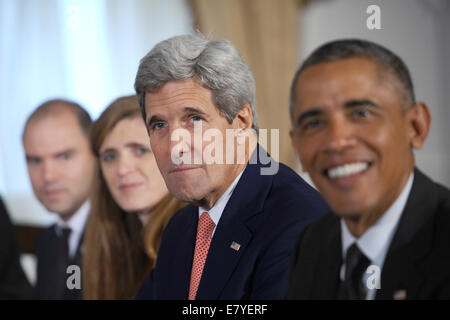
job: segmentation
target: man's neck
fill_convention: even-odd
[[[200,207],[204,208],[206,210],[210,210],[224,194],[235,180],[240,174],[244,170],[246,163],[241,165],[235,166],[228,176],[232,179],[227,179],[227,183],[220,186],[220,190],[214,190],[201,200],[193,202],[194,205]]]
[[[226,177],[230,177],[219,189],[215,189],[203,198],[199,200],[191,202],[196,206],[205,208],[206,210],[210,210],[222,196],[224,193],[235,180],[244,169],[246,166],[251,156],[255,150],[257,145],[257,139],[256,135],[252,132],[248,137],[248,148],[249,149],[245,148],[245,160],[243,164],[238,163],[237,159],[235,158],[236,165],[232,167]],[[237,155],[236,149],[233,154]]]
[[[353,236],[357,238],[361,237],[368,229],[380,219],[393,204],[397,201],[404,190],[414,170],[411,171],[403,180],[400,185],[401,186],[394,196],[392,200],[388,202],[383,206],[379,208],[375,211],[364,214],[356,215],[346,218],[344,220],[348,229]]]

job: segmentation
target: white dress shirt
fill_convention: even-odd
[[[344,262],[341,267],[340,274],[341,281],[345,281],[345,259],[347,250],[355,241],[362,252],[370,261],[371,265],[377,266],[382,270],[385,258],[389,247],[398,225],[402,213],[404,209],[413,184],[414,175],[412,172],[405,186],[399,196],[384,214],[357,239],[349,231],[345,222],[341,218],[342,254]],[[376,293],[376,289],[368,289],[367,293],[366,300],[374,300]],[[364,284],[371,274],[366,272],[363,278]]]
[[[85,225],[89,214],[90,208],[90,204],[87,200],[78,210],[76,213],[72,215],[68,221],[63,221],[58,215],[58,220],[56,224],[56,231],[59,236],[63,228],[70,228],[71,230],[68,242],[69,248],[69,254],[70,258],[74,258],[76,254],[80,239],[84,231]]]
[[[200,207],[198,209],[199,217],[204,212],[208,212],[212,220],[215,224],[215,227],[213,231],[212,236],[213,236],[218,224],[224,209],[230,198],[237,184],[240,179],[245,168],[244,168],[231,184],[218,200],[216,202],[213,207],[209,210],[204,209],[206,208]]]

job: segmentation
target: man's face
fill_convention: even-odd
[[[24,143],[28,172],[35,195],[48,210],[59,214],[65,219],[69,218],[88,198],[93,180],[95,169],[95,158],[91,152],[88,139],[84,134],[75,115],[69,111],[62,111],[57,114],[38,119],[31,120],[25,132]]]
[[[158,91],[146,94],[145,100],[146,116],[146,123],[149,133],[151,146],[159,168],[170,192],[180,200],[202,204],[205,198],[207,203],[214,203],[232,181],[239,167],[234,164],[208,164],[204,161],[200,164],[194,164],[195,157],[200,158],[205,149],[211,142],[203,141],[202,136],[197,136],[194,140],[194,124],[201,125],[203,134],[207,129],[218,129],[224,138],[226,129],[236,129],[238,125],[236,120],[230,124],[215,106],[211,92],[192,78],[187,80],[166,83]],[[171,141],[172,133],[178,129],[185,129],[190,135],[192,141],[179,140]],[[172,161],[171,152],[178,157],[188,159],[191,164],[183,163],[177,164]],[[223,156],[227,151],[223,142]]]
[[[359,58],[351,58],[333,62],[317,64],[304,70],[296,84],[293,114],[294,126],[291,136],[304,170],[308,172],[316,186],[335,212],[345,218],[355,219],[371,217],[373,223],[392,203],[400,193],[414,165],[410,139],[411,131],[407,117],[399,82],[391,74],[381,71],[377,64],[370,60]]]

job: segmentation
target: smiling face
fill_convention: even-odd
[[[95,170],[95,158],[91,151],[88,138],[84,134],[74,113],[70,111],[61,111],[55,114],[39,119],[31,120],[26,129],[24,136],[24,147],[26,155],[27,167],[34,193],[47,210],[60,214],[63,219],[69,219],[89,197]]]
[[[201,159],[205,149],[211,142],[203,141],[201,135],[194,135],[194,124],[201,125],[202,133],[211,128],[221,132],[222,136],[226,138],[226,129],[235,129],[239,128],[250,129],[252,120],[250,106],[243,108],[230,125],[226,119],[219,111],[214,103],[211,91],[207,89],[191,78],[187,80],[167,83],[155,92],[147,93],[145,97],[146,121],[150,136],[150,140],[158,165],[170,191],[179,200],[191,202],[207,208],[211,207],[231,183],[245,165],[236,163],[232,164],[208,163],[204,161],[195,165],[195,158]],[[184,129],[189,135],[189,139],[171,140],[172,134],[176,129]],[[178,164],[172,161],[172,153],[178,158],[189,159],[190,164],[182,162]],[[226,143],[223,143],[223,156],[228,153]]]
[[[309,67],[303,71],[296,84],[293,110],[294,128],[291,132],[294,147],[297,152],[304,170],[308,172],[316,186],[335,212],[342,217],[357,221],[363,218],[366,226],[370,225],[387,210],[402,190],[414,166],[414,161],[412,153],[414,130],[411,124],[415,113],[415,108],[408,109],[404,102],[400,84],[390,73],[382,72],[379,66],[371,60],[360,58],[351,58],[332,62],[322,63]]]
[[[130,212],[152,211],[168,192],[167,188],[156,164],[155,158],[151,150],[145,125],[138,113],[137,116],[120,120],[113,128],[105,138],[99,150],[100,166],[107,185],[114,199],[123,210]]]

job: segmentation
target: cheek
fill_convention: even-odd
[[[382,161],[386,162],[388,164],[393,163],[397,160],[404,158],[405,154],[408,150],[404,147],[408,145],[405,143],[405,137],[400,126],[382,126],[384,127],[378,126],[380,127],[374,127],[369,130],[365,130],[362,134],[364,141],[368,147],[376,152]]]
[[[313,140],[315,139],[303,139],[305,140],[300,140],[297,146],[297,153],[301,162],[302,166],[306,167],[306,168],[312,165],[315,157],[318,152],[317,147],[321,144]]]
[[[163,168],[168,165],[168,161],[171,159],[170,150],[168,151],[164,149],[164,146],[159,146],[155,144],[152,145],[153,156],[151,157],[155,158],[147,161],[155,162],[155,166],[159,166]]]
[[[39,185],[42,183],[41,174],[41,170],[40,170],[37,168],[30,168],[29,166],[28,171],[28,172],[32,186],[34,187]]]
[[[143,170],[142,171],[148,180],[151,186],[159,189],[164,183],[164,181],[156,163],[155,159],[149,159],[147,163],[142,165]]]
[[[115,185],[114,181],[115,177],[115,170],[113,166],[101,166],[101,171],[104,179],[107,185],[108,189],[113,190],[114,190],[114,185]]]

